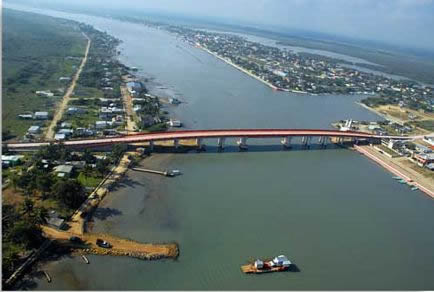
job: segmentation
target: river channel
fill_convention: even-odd
[[[45,267],[53,278],[52,283],[46,283],[44,278],[36,279],[36,289],[45,290],[149,290],[171,289],[184,290],[250,290],[340,290],[392,289],[397,290],[429,290],[434,288],[434,202],[419,191],[413,191],[392,179],[392,175],[365,157],[349,150],[337,148],[303,150],[298,148],[283,152],[277,140],[248,141],[257,145],[247,152],[238,152],[235,146],[220,154],[214,150],[215,141],[207,141],[209,151],[202,153],[176,154],[156,154],[143,162],[148,166],[160,169],[177,168],[184,174],[175,178],[155,177],[143,173],[129,172],[128,177],[101,205],[95,218],[94,230],[111,233],[141,241],[178,241],[181,253],[178,260],[148,262],[129,258],[89,256],[91,264],[85,265],[80,258],[66,257]],[[120,59],[128,65],[138,67],[141,75],[152,80],[148,85],[153,93],[178,97],[185,103],[167,109],[188,128],[202,129],[217,128],[330,128],[330,122],[346,118],[373,120],[381,119],[357,105],[358,96],[312,96],[277,92],[197,48],[192,48],[163,31],[135,24],[105,18],[48,11],[42,13],[86,22],[122,40]],[[239,267],[251,258],[276,256],[285,253],[299,268],[299,272],[255,276],[242,274]]]

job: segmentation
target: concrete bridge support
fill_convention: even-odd
[[[281,144],[287,149],[291,148],[291,141],[292,137],[290,136],[286,136],[288,137],[284,137],[281,141]]]
[[[149,150],[152,151],[154,150],[154,141],[149,141]]]
[[[302,145],[307,148],[309,148],[309,145],[311,137],[309,136],[303,136],[302,139]]]
[[[178,149],[179,147],[179,139],[174,139],[174,145],[175,149]]]
[[[225,139],[226,138],[221,137],[223,138],[218,138],[218,142],[217,140],[218,147],[220,150],[224,149]]]
[[[326,147],[327,143],[328,143],[329,137],[325,136],[321,136],[319,139],[319,143],[321,146],[322,147]]]
[[[239,145],[240,150],[246,150],[248,149],[247,142],[247,137],[243,137],[241,138],[237,141],[238,147]]]
[[[205,146],[203,143],[203,139],[201,138],[197,138],[196,141],[196,143],[198,150],[203,150]]]

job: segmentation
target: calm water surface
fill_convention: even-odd
[[[329,289],[394,289],[429,290],[434,288],[434,203],[420,192],[415,192],[391,179],[392,175],[361,155],[342,149],[321,149],[283,151],[277,146],[263,146],[267,144],[277,145],[278,140],[255,141],[252,151],[241,153],[230,147],[225,153],[216,153],[212,146],[206,153],[168,155],[156,154],[144,162],[149,168],[179,168],[184,175],[171,179],[130,172],[127,180],[103,202],[96,214],[94,231],[108,232],[142,241],[178,241],[182,253],[177,261],[146,262],[128,258],[89,256],[91,264],[86,266],[80,258],[66,258],[45,267],[54,279],[49,285],[44,279],[36,279],[36,289],[44,290],[87,289],[99,290],[110,289],[268,289],[302,290]],[[169,96],[176,95],[186,103],[168,109],[190,128],[252,128],[257,127],[328,128],[331,121],[348,118],[378,120],[376,116],[354,104],[361,97],[351,96],[307,96],[276,92],[204,52],[186,45],[164,32],[139,25],[101,18],[44,11],[59,16],[84,21],[121,39],[121,58],[126,64],[140,68],[140,74],[153,80],[148,84],[152,92]],[[239,266],[253,257],[273,256],[285,253],[301,270],[297,273],[279,273],[257,276],[243,275]],[[210,146],[216,141],[207,141]]]

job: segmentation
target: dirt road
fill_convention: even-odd
[[[87,61],[88,57],[88,53],[90,48],[91,42],[90,38],[84,33],[83,34],[88,41],[86,48],[84,57],[78,69],[73,78],[69,87],[64,95],[62,100],[55,112],[54,116],[47,130],[45,137],[46,140],[53,140],[54,136],[54,130],[56,126],[58,121],[62,118],[64,112],[69,102],[71,96],[75,88],[76,84],[85,65]]]
[[[137,128],[136,122],[134,122],[138,120],[137,114],[133,111],[132,98],[127,89],[125,86],[121,86],[121,88],[120,88],[126,110],[127,125],[127,129],[125,129],[129,132],[134,132]]]

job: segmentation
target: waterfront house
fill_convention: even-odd
[[[418,143],[414,143],[416,147],[416,151],[417,151],[421,153],[431,153],[432,151],[432,149],[431,148],[424,145]]]
[[[168,123],[170,126],[171,127],[181,127],[182,125],[181,121],[177,120],[175,120],[171,119]]]
[[[129,82],[126,84],[128,92],[132,95],[134,95],[138,93],[142,90],[142,84],[138,82]]]
[[[172,104],[176,104],[174,105],[179,104],[181,103],[178,99],[174,98],[169,98],[169,103]]]
[[[420,154],[419,153],[413,155],[413,159],[414,159],[420,167],[425,166],[431,163],[434,163],[434,153]]]
[[[47,120],[48,118],[48,112],[35,112],[34,117],[35,119],[42,120]]]
[[[434,146],[434,136],[424,136],[423,141],[433,146]]]

